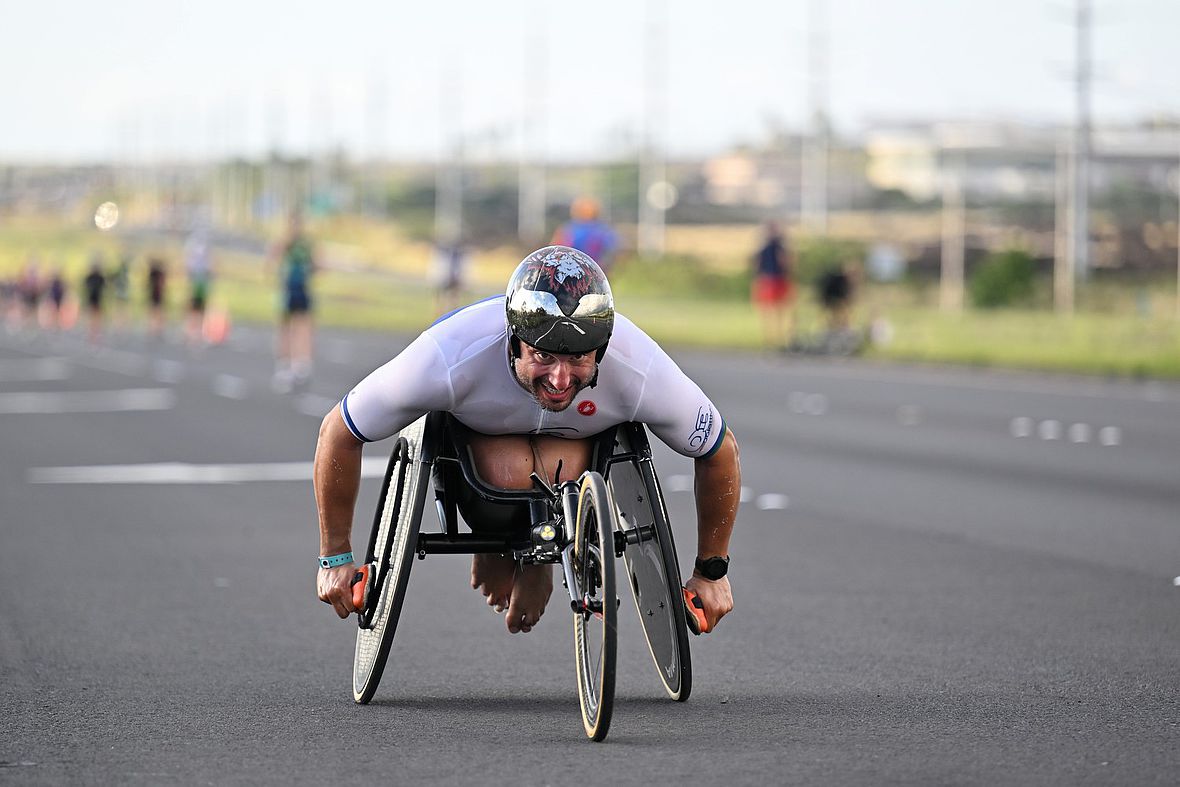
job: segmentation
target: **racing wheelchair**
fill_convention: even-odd
[[[692,687],[687,627],[694,621],[686,607],[671,529],[644,428],[638,423],[625,423],[594,438],[590,468],[577,480],[559,481],[555,489],[534,473],[534,489],[508,490],[490,487],[479,478],[467,443],[468,430],[447,413],[431,412],[401,431],[395,442],[385,474],[363,564],[354,581],[354,599],[359,610],[353,672],[354,701],[364,705],[374,696],[390,651],[415,555],[489,553],[510,555],[522,563],[559,563],[573,621],[578,695],[586,736],[598,742],[607,736],[613,710],[617,640],[616,558],[621,557],[652,659],[666,694],[675,701],[687,701]],[[457,484],[466,484],[481,499],[490,503],[527,504],[531,525],[528,532],[501,537],[458,531]],[[431,485],[440,532],[422,532],[422,521]]]

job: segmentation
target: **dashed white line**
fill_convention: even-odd
[[[38,358],[36,359],[14,359],[0,361],[0,381],[7,382],[38,382],[67,380],[71,375],[71,367],[64,358]]]
[[[899,423],[905,426],[917,426],[921,421],[921,409],[915,405],[901,405],[897,411],[897,419]]]
[[[1104,446],[1117,446],[1121,444],[1122,440],[1122,431],[1118,427],[1110,426],[1102,428],[1099,432],[1099,442]]]
[[[668,490],[674,492],[692,491],[694,488],[693,476],[678,474],[676,475],[669,475],[666,479],[665,484]]]
[[[161,359],[154,362],[153,369],[153,377],[158,381],[163,383],[172,384],[178,383],[183,379],[185,372],[185,367],[182,363],[172,360]]]
[[[337,405],[339,400],[312,394],[302,394],[295,399],[294,404],[295,408],[300,412],[310,416],[321,418]]]
[[[791,411],[797,414],[822,415],[828,411],[828,399],[824,394],[795,391],[789,394],[787,404]]]
[[[1027,437],[1031,435],[1033,431],[1034,421],[1030,417],[1021,417],[1013,418],[1010,424],[1010,432],[1014,437],[1021,438]]]
[[[1049,419],[1041,422],[1038,426],[1038,434],[1042,440],[1051,441],[1059,439],[1061,435],[1061,423],[1056,420]]]
[[[313,466],[311,462],[281,462],[248,464],[204,464],[170,463],[44,467],[29,469],[28,482],[38,484],[223,484],[255,482],[311,481]],[[361,475],[365,478],[382,478],[389,460],[382,457],[362,458]]]
[[[787,508],[789,501],[787,495],[768,493],[759,495],[755,501],[755,505],[762,510],[781,510]]]
[[[120,390],[73,392],[25,392],[0,394],[0,414],[48,414],[148,411],[168,410],[175,406],[176,396],[171,389],[124,389]]]
[[[108,349],[104,349],[86,361],[88,365],[105,370],[133,376],[142,375],[147,364],[147,359],[143,357],[127,351]]]
[[[249,394],[249,387],[246,381],[242,378],[236,376],[225,374],[218,374],[214,379],[212,384],[213,390],[217,394],[226,398],[237,400],[245,399]]]
[[[1091,440],[1091,427],[1085,423],[1075,423],[1070,426],[1068,433],[1070,441],[1076,444],[1087,443]]]

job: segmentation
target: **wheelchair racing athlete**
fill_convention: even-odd
[[[592,436],[624,422],[641,422],[677,453],[694,458],[697,519],[697,562],[686,588],[697,595],[708,632],[733,606],[728,569],[728,549],[739,501],[740,475],[738,445],[714,405],[651,338],[615,310],[609,284],[600,267],[586,254],[565,246],[549,246],[531,253],[517,266],[504,295],[485,299],[440,318],[401,353],[361,381],[321,422],[314,464],[314,484],[321,531],[317,595],[343,618],[355,611],[351,586],[355,572],[350,542],[352,517],[359,488],[362,444],[390,437],[429,411],[446,411],[471,431],[470,451],[479,478],[491,487],[531,490],[533,471],[551,484],[578,478],[591,464]],[[511,555],[475,554],[470,582],[499,613],[507,610],[506,626],[511,633],[530,631],[542,615],[553,587],[552,565],[518,565]],[[460,513],[473,531],[486,534],[527,533],[531,523],[526,504],[486,503],[464,482],[456,493]]]

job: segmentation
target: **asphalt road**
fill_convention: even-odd
[[[416,564],[390,665],[373,704],[357,707],[349,694],[354,624],[340,621],[314,597],[315,519],[309,472],[319,418],[359,377],[401,348],[405,338],[340,332],[322,336],[316,383],[299,396],[272,393],[269,336],[240,328],[229,345],[198,352],[132,335],[92,349],[79,337],[0,337],[0,784],[370,783],[555,784],[585,781],[608,784],[1176,784],[1180,756],[1180,385],[679,352],[673,354],[714,398],[741,442],[745,490],[732,555],[736,609],[715,634],[693,640],[695,692],[685,705],[664,700],[627,601],[623,601],[618,704],[606,744],[585,741],[577,709],[569,617],[555,604],[534,633],[512,637],[467,584],[466,558],[439,556]],[[689,463],[660,448],[658,460],[686,568],[694,542]],[[365,481],[354,543],[362,543],[379,482]]]

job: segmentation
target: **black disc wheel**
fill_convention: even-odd
[[[667,695],[673,700],[686,701],[691,693],[692,675],[687,624],[676,552],[661,493],[650,459],[628,459],[611,465],[607,476],[621,517],[621,526],[627,539],[623,557],[627,576],[651,656]],[[643,440],[643,435],[630,435],[632,440]],[[647,448],[644,439],[641,448]]]
[[[369,703],[380,681],[397,626],[416,547],[429,473],[422,473],[422,464],[418,459],[425,417],[402,431],[391,455],[382,487],[364,562],[374,565],[373,584],[366,607],[358,616],[359,625],[355,649],[353,672],[353,698],[359,704]]]
[[[585,732],[592,740],[601,741],[606,737],[613,709],[617,642],[617,599],[615,589],[614,533],[617,519],[607,486],[601,475],[594,471],[583,474],[579,491],[572,557],[574,602],[575,651],[579,697]]]

